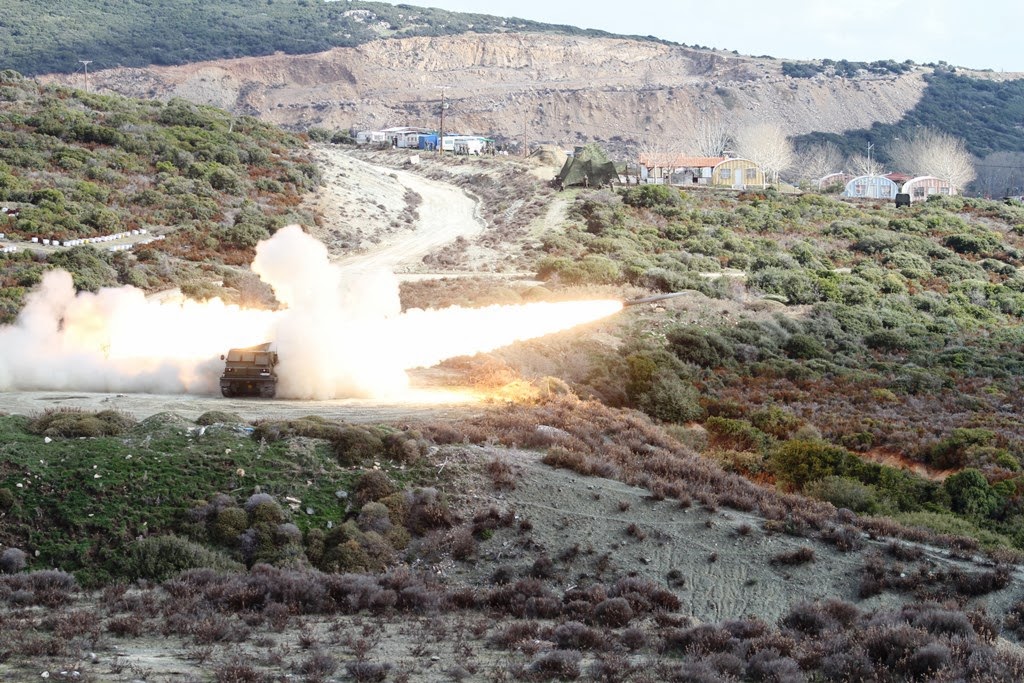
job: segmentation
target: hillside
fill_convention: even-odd
[[[19,250],[5,255],[0,265],[0,321],[11,322],[28,288],[39,283],[45,269],[60,266],[74,273],[77,288],[93,291],[106,285],[129,284],[149,290],[178,286],[200,297],[200,263],[215,256],[219,267],[249,264],[256,243],[287,222],[304,219],[295,206],[320,179],[301,138],[250,117],[235,117],[226,112],[180,100],[168,102],[135,100],[54,86],[43,87],[8,70],[0,74],[0,202],[13,213],[0,216],[0,230]],[[158,240],[138,247],[133,255],[80,245],[61,250],[40,244],[100,239],[141,229]],[[245,276],[220,270],[222,278],[244,289]]]
[[[403,152],[317,147],[255,120],[177,99],[163,104],[33,84],[7,75],[1,132],[8,136],[3,180],[30,224],[43,211],[72,236],[96,229],[85,218],[101,208],[167,231],[176,253],[108,255],[86,245],[50,257],[3,256],[11,309],[44,268],[84,266],[80,290],[129,280],[123,273],[194,279],[194,296],[254,289],[238,286],[246,242],[294,211],[341,256],[354,247],[404,234],[431,212],[406,190],[411,172],[474,195],[486,227],[429,256],[428,263],[460,268],[485,249],[517,268],[532,268],[544,284],[454,278],[403,285],[403,304],[423,307],[680,291],[685,295],[561,334],[446,363],[434,372],[497,397],[492,404],[397,413],[345,402],[244,402],[245,419],[226,401],[200,412],[193,397],[143,397],[165,413],[130,415],[131,397],[92,394],[96,407],[1,416],[0,509],[0,676],[158,681],[189,676],[223,681],[378,680],[902,680],[930,675],[1018,680],[1024,671],[1020,560],[1024,514],[1021,323],[1024,313],[1024,206],[946,196],[905,209],[814,194],[683,192],[662,185],[555,193],[518,158],[429,156],[412,166]],[[46,392],[49,405],[83,406],[81,392]],[[267,223],[239,219],[248,200],[271,216]],[[146,203],[132,200],[149,177],[158,179]]]
[[[436,126],[440,94],[446,89],[449,128],[499,134],[533,143],[546,140],[568,144],[588,138],[663,145],[665,136],[684,129],[702,112],[715,112],[732,128],[768,118],[794,135],[821,130],[833,132],[899,121],[922,97],[926,69],[848,81],[837,79],[797,79],[781,76],[782,62],[672,45],[613,38],[590,38],[534,33],[424,37],[373,41],[360,46],[301,56],[282,55],[139,69],[114,69],[90,74],[90,87],[137,97],[181,97],[250,114],[287,127],[368,128],[395,125]],[[82,87],[82,75],[46,78]]]
[[[44,11],[32,0],[0,0],[0,12],[5,30],[0,33],[0,65],[31,76],[50,72],[71,74],[83,68],[78,60],[91,59],[94,69],[178,64],[215,59],[276,54],[308,54],[341,46],[352,47],[381,38],[453,35],[470,32],[552,32],[567,35],[609,35],[604,32],[524,20],[378,2],[311,2],[307,0],[266,1],[255,8],[248,0],[169,0],[157,3],[136,0],[108,3],[68,0]]]

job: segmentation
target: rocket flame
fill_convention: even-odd
[[[391,273],[347,273],[330,263],[325,247],[296,226],[288,226],[258,246],[252,270],[271,285],[284,308],[276,311],[245,309],[218,300],[154,302],[133,286],[75,293],[69,273],[51,270],[31,295],[14,325],[0,328],[0,390],[35,389],[169,393],[214,393],[222,365],[218,357],[228,349],[274,340],[280,355],[278,396],[288,398],[327,399],[348,396],[394,396],[408,390],[407,369],[427,367],[451,357],[489,351],[514,342],[560,331],[614,314],[622,308],[621,301],[586,301],[429,310],[400,311],[397,281]]]

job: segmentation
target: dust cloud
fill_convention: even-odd
[[[75,292],[71,276],[62,270],[49,271],[31,294],[14,324],[0,328],[0,390],[42,390],[216,394],[222,363],[218,357],[228,349],[273,341],[280,355],[278,397],[321,400],[343,397],[397,397],[408,388],[407,369],[435,364],[448,357],[488,351],[513,342],[550,333],[613,314],[622,306],[616,301],[592,301],[469,309],[413,310],[401,313],[397,278],[389,272],[342,270],[330,261],[326,247],[297,226],[287,226],[258,245],[251,270],[271,286],[281,306],[275,311],[246,309],[219,301],[155,301],[134,287],[104,288],[95,293]]]

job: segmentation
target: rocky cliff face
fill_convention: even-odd
[[[868,127],[874,122],[895,122],[917,103],[924,89],[923,68],[904,75],[883,77],[794,79],[781,75],[781,61],[647,42],[537,34],[469,34],[460,36],[376,41],[362,46],[300,56],[281,55],[145,69],[115,69],[90,73],[90,88],[137,97],[184,98],[259,117],[287,127],[374,128],[398,125],[437,127],[442,87],[449,105],[445,127],[452,131],[498,134],[530,142],[571,143],[592,139],[664,148],[696,118],[713,112],[729,130],[765,120],[778,124],[789,134]],[[81,87],[80,75],[45,77]]]

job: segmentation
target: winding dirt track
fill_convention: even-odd
[[[485,224],[479,212],[478,202],[454,186],[421,177],[409,172],[374,166],[358,160],[353,161],[366,168],[368,173],[386,173],[404,187],[420,195],[422,202],[418,208],[419,218],[415,230],[398,235],[377,245],[367,252],[340,258],[336,263],[349,272],[384,269],[397,273],[421,261],[423,257],[435,250],[452,242],[457,238],[473,236],[483,231]],[[332,150],[335,155],[343,152]]]
[[[304,401],[249,399],[227,399],[219,396],[132,394],[61,391],[13,391],[0,393],[0,412],[31,415],[56,407],[90,410],[117,409],[141,419],[159,412],[172,411],[192,419],[210,410],[230,411],[248,420],[272,417],[289,418],[312,414],[355,422],[394,422],[464,415],[477,401],[469,395],[429,388],[428,373],[411,373],[413,386],[422,386],[400,401],[374,399],[339,399],[323,401]],[[359,183],[371,178],[379,184],[382,179],[396,184],[395,192],[400,196],[408,189],[420,195],[419,218],[413,229],[385,237],[375,245],[357,254],[338,258],[336,262],[353,277],[362,272],[384,269],[399,272],[413,267],[427,254],[459,237],[476,235],[485,228],[477,201],[455,186],[423,178],[408,172],[375,166],[348,157],[343,160],[333,155],[345,155],[339,150],[330,150],[325,160],[329,163],[346,162],[346,174],[332,178],[346,184],[345,193],[358,192]],[[338,189],[329,186],[321,189],[331,200],[336,198]]]

